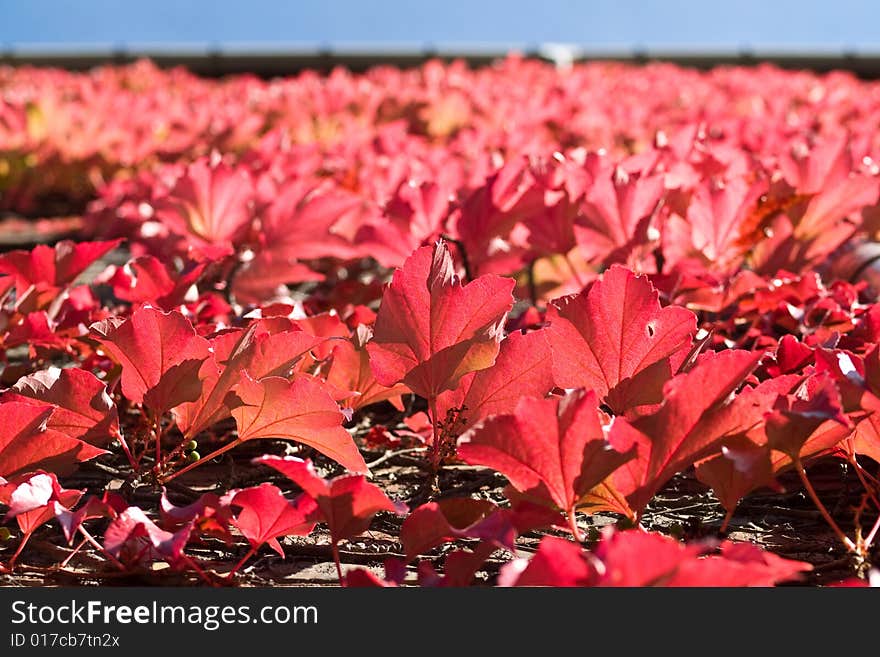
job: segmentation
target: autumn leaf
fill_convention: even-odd
[[[714,547],[710,542],[685,545],[669,537],[639,529],[624,531],[606,531],[595,551],[587,554],[578,544],[551,536],[544,537],[531,560],[517,559],[503,566],[499,578],[499,586],[543,586],[658,587],[705,587],[709,586],[764,587],[800,578],[800,573],[813,569],[810,564],[782,558],[749,544],[723,543],[718,554],[703,555]]]
[[[47,420],[46,427],[60,432],[98,447],[105,447],[119,432],[117,409],[107,392],[106,385],[91,373],[83,369],[50,367],[50,368],[19,379],[12,388],[0,394],[0,403],[14,401],[41,405],[51,405],[55,408]]]
[[[750,181],[743,177],[737,177],[726,181],[718,179],[704,179],[695,190],[687,211],[687,221],[690,231],[690,240],[692,247],[710,261],[728,264],[739,255],[736,243],[740,236],[740,230],[757,207],[759,200],[767,190],[767,184],[764,180]]]
[[[198,335],[189,320],[176,311],[165,313],[146,304],[137,309],[125,320],[104,320],[91,326],[92,335],[122,368],[121,380],[122,392],[132,402],[144,404],[153,414],[160,415],[178,404],[196,400],[201,393],[202,383],[199,373],[202,364],[210,355],[210,344],[206,339]]]
[[[603,168],[590,188],[583,203],[583,216],[576,227],[577,239],[593,257],[603,256],[612,260],[624,256],[633,248],[648,241],[649,222],[664,193],[663,176],[631,172],[620,166]]]
[[[522,558],[513,560],[502,566],[497,583],[498,587],[577,587],[594,585],[598,577],[597,569],[588,561],[580,544],[554,536],[545,536],[541,541],[535,554],[529,559]]]
[[[364,568],[351,568],[345,574],[345,586],[349,588],[390,588],[399,586],[395,582],[384,579],[372,572]]]
[[[172,565],[179,565],[185,558],[183,551],[190,537],[192,526],[186,525],[174,532],[163,530],[138,506],[130,506],[113,517],[104,534],[104,549],[110,554],[126,564],[135,564],[147,558],[160,558]]]
[[[15,519],[23,535],[15,552],[6,566],[7,571],[11,569],[35,530],[56,516],[56,510],[66,510],[74,506],[85,491],[74,489],[64,489],[59,483],[55,474],[39,470],[32,473],[14,478],[7,482],[0,476],[0,502],[9,508],[3,522]]]
[[[65,508],[73,507],[85,491],[73,489],[64,489],[59,483],[55,474],[39,470],[30,474],[18,477],[0,486],[0,501],[8,507],[4,522],[15,518],[23,533],[29,535],[38,527],[54,517],[54,503],[58,503]]]
[[[387,511],[400,514],[406,511],[405,505],[391,501],[379,487],[367,481],[363,475],[342,475],[328,481],[316,473],[311,461],[290,457],[262,456],[253,462],[272,467],[295,483],[316,502],[320,519],[328,525],[333,543],[356,536],[368,528],[373,516],[380,511]]]
[[[227,403],[236,422],[238,433],[235,445],[253,439],[268,438],[291,440],[308,445],[354,472],[367,472],[367,467],[351,436],[342,426],[344,416],[325,385],[318,380],[305,375],[297,376],[292,381],[276,376],[265,377],[256,382],[247,372],[242,372],[238,383],[234,388]]]
[[[619,450],[630,449],[637,443],[639,456],[632,461],[629,484],[624,491],[631,507],[640,512],[661,486],[674,475],[720,448],[724,439],[748,430],[761,421],[765,407],[751,396],[745,394],[731,401],[730,396],[758,364],[762,354],[736,350],[728,350],[718,353],[711,352],[699,357],[693,369],[670,380],[663,388],[664,401],[657,411],[630,421],[619,417],[614,420],[609,435],[610,442]]]
[[[136,304],[146,303],[155,305],[163,309],[170,310],[183,303],[190,289],[200,278],[208,263],[199,263],[180,273],[173,272],[158,259],[150,255],[145,255],[133,259],[114,271],[107,279],[107,283],[112,286],[114,295],[119,299]]]
[[[461,438],[458,448],[459,457],[468,463],[490,467],[504,474],[517,490],[569,514],[572,524],[574,512],[582,497],[618,467],[633,457],[634,452],[623,453],[615,451],[606,440],[599,417],[597,396],[593,391],[585,392],[581,390],[569,394],[562,398],[539,399],[521,398],[513,414],[493,416]]]
[[[232,522],[239,529],[255,550],[266,543],[284,559],[285,554],[277,538],[292,535],[308,535],[313,530],[316,523],[312,519],[316,506],[314,500],[307,496],[301,496],[292,502],[287,500],[276,486],[266,483],[258,486],[231,492],[226,496],[228,505],[239,508]]]
[[[439,501],[426,503],[414,510],[406,519],[401,527],[399,538],[404,548],[407,562],[445,542],[468,538],[478,539],[492,545],[493,549],[500,548],[514,551],[517,536],[532,530],[556,525],[559,516],[545,507],[522,502],[510,508],[500,508],[491,501],[471,498],[447,498]]]
[[[164,489],[159,504],[161,523],[164,529],[176,529],[191,522],[194,530],[200,533],[220,538],[228,542],[232,539],[229,530],[232,512],[227,500],[214,493],[206,493],[190,504],[182,507],[175,506],[168,500]]]
[[[202,383],[200,394],[197,399],[176,406],[172,411],[178,427],[188,437],[192,437],[231,415],[226,403],[228,394],[239,382],[241,374],[245,370],[254,380],[269,376],[289,376],[292,365],[324,340],[301,330],[280,330],[269,321],[261,320],[252,323],[246,330],[221,332],[209,339],[211,353],[202,366],[199,373]]]
[[[47,427],[55,409],[48,405],[38,405],[32,402],[8,401],[0,404],[0,476],[8,479],[17,474],[42,469],[59,474],[68,474],[74,470],[77,463],[97,457],[106,451],[56,430]]]
[[[415,393],[430,399],[435,398],[444,390],[453,389],[464,374],[492,366],[497,355],[504,321],[513,301],[511,293],[515,283],[513,279],[490,275],[482,276],[463,286],[455,274],[451,256],[443,241],[432,247],[424,247],[416,251],[395,274],[383,297],[374,330],[373,340],[367,345],[372,369],[378,382],[388,387],[403,382]]]
[[[554,388],[552,372],[551,349],[547,339],[547,331],[539,330],[524,334],[517,332],[512,333],[501,342],[500,349],[494,365],[486,369],[464,375],[456,388],[441,393],[437,399],[438,417],[445,422],[450,412],[455,412],[453,432],[459,435],[487,416],[513,412],[521,397],[543,398]]]
[[[842,411],[840,394],[830,375],[824,374],[810,377],[795,395],[779,397],[772,411],[765,418],[765,428],[768,446],[772,449],[782,452],[794,461],[799,461],[805,444],[818,428],[828,421],[837,422],[843,429],[839,434],[840,441],[850,433],[850,422]]]
[[[696,329],[696,317],[689,310],[677,307],[661,308],[657,292],[646,277],[641,277],[620,266],[612,266],[601,279],[579,295],[559,300],[548,307],[547,319],[549,323],[548,336],[552,353],[554,376],[557,385],[563,388],[582,387],[595,390],[600,397],[608,397],[614,411],[620,413],[637,404],[660,403],[662,385],[679,367],[689,352]]]
[[[753,490],[763,487],[773,487],[778,489],[775,479],[769,446],[755,443],[742,434],[729,440],[722,446],[721,453],[698,463],[695,472],[698,480],[711,487],[717,499],[727,511],[729,518],[740,500]]]
[[[198,255],[210,260],[232,254],[249,228],[252,217],[255,191],[253,179],[247,169],[233,166],[225,162],[217,155],[201,158],[189,164],[167,194],[155,202],[155,216],[173,232],[187,239]]]
[[[109,241],[87,242],[76,243],[70,240],[64,240],[53,246],[39,245],[28,251],[18,250],[0,254],[0,273],[9,275],[15,280],[16,294],[20,298],[31,285],[49,290],[57,290],[71,284],[93,263],[118,246],[122,240],[118,239]]]
[[[341,390],[357,393],[345,399],[345,405],[356,410],[375,403],[387,400],[402,410],[401,396],[410,392],[406,386],[399,384],[389,387],[382,385],[376,380],[371,368],[369,356],[366,346],[373,335],[371,329],[364,325],[359,325],[355,330],[350,340],[336,342],[333,347],[331,365],[326,377],[327,383]]]
[[[605,568],[599,586],[634,586],[695,587],[718,586],[771,586],[778,582],[797,579],[800,573],[813,569],[810,564],[782,558],[766,552],[755,546],[724,542],[718,555],[700,556],[712,548],[712,544],[696,544],[684,545],[672,538],[649,532],[632,530],[623,532],[606,533],[595,553]]]

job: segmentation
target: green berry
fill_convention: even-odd
[[[201,458],[200,454],[196,451],[189,451],[186,456],[186,462],[193,463],[197,461]]]
[[[4,542],[9,540],[11,538],[11,534],[10,530],[6,527],[0,527],[0,541]]]
[[[188,452],[190,452],[195,451],[198,447],[198,442],[195,440],[191,440],[184,445],[184,450]]]

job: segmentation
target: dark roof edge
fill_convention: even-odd
[[[431,59],[462,60],[473,66],[485,66],[506,55],[506,51],[481,50],[459,51],[425,49],[408,51],[400,50],[381,51],[377,50],[352,51],[325,49],[240,52],[216,50],[191,51],[141,50],[123,48],[82,51],[0,49],[0,64],[19,66],[27,65],[53,67],[79,71],[103,65],[130,63],[143,58],[149,58],[162,68],[183,66],[197,74],[208,76],[221,76],[239,73],[252,73],[265,77],[291,74],[306,69],[327,71],[339,65],[359,72],[378,65],[405,67],[417,66]],[[880,78],[880,53],[814,53],[759,51],[744,50],[735,52],[634,50],[626,51],[589,51],[573,48],[544,46],[520,51],[525,56],[560,63],[587,61],[617,61],[637,63],[660,61],[701,69],[719,66],[752,65],[765,62],[789,69],[803,69],[821,72],[844,70],[864,78]]]

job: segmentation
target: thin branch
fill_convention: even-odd
[[[388,451],[382,456],[366,464],[370,470],[371,469],[395,457],[413,453],[423,452],[427,449],[424,447],[417,447],[413,448],[409,448],[395,451]]]
[[[798,456],[793,463],[795,468],[803,484],[806,491],[814,503],[820,513],[837,537],[845,546],[851,552],[858,553],[855,543],[843,532],[819,498],[808,477],[800,458]]]

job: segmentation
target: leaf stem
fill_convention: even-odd
[[[239,569],[257,552],[257,548],[252,546],[249,550],[244,556],[234,567],[226,576],[226,580],[231,580]]]
[[[161,453],[161,445],[163,433],[161,429],[161,425],[159,417],[151,413],[150,416],[151,431],[155,439],[155,449],[156,469],[160,468],[162,462]]]
[[[122,562],[108,552],[81,524],[78,529],[83,536],[93,547],[109,561],[122,571],[126,571],[126,568]]]
[[[216,582],[212,580],[193,558],[183,553],[181,556],[188,566],[194,570],[201,578],[207,584],[214,587],[218,586]]]
[[[21,541],[15,552],[11,558],[7,563],[6,567],[10,573],[13,571],[18,557],[19,557],[25,546],[28,542],[33,532],[29,532],[23,536]]]
[[[84,538],[82,540],[72,551],[58,567],[62,569],[66,568],[69,563],[72,559],[81,549],[88,541],[88,539]]]
[[[336,568],[338,578],[340,586],[343,587],[345,586],[341,565],[340,554],[339,552],[338,541],[334,540],[332,542],[332,552]]]
[[[441,436],[439,428],[439,419],[437,416],[437,400],[436,396],[431,396],[428,401],[432,424],[433,439],[432,444],[432,454],[431,463],[432,473],[436,474],[439,471],[441,462],[440,441]]]
[[[534,259],[529,261],[527,270],[528,282],[528,292],[532,306],[537,306],[537,291],[535,279],[535,270],[536,260]]]
[[[139,470],[139,463],[134,459],[133,455],[121,430],[118,433],[117,438],[130,465],[133,471],[137,473]]]
[[[581,290],[585,287],[586,283],[583,279],[580,273],[575,266],[568,253],[564,253],[563,256],[564,259],[578,285]]]
[[[841,529],[835,521],[819,498],[808,477],[800,457],[796,457],[793,461],[794,466],[802,482],[807,493],[822,516],[838,538],[850,552],[858,553],[858,551],[855,544]]]
[[[870,531],[863,541],[863,545],[866,552],[870,548],[880,529],[880,515],[879,515],[875,522]]]
[[[721,526],[719,532],[724,535],[727,532],[729,524],[733,517],[735,511],[735,507],[727,510]]]
[[[584,539],[581,531],[577,524],[576,511],[576,507],[573,507],[568,511],[567,516],[569,528],[576,542],[582,543]]]
[[[855,455],[853,454],[849,461],[854,467],[855,471],[860,482],[877,509],[880,510],[880,501],[874,491],[874,486],[867,481],[865,477],[872,477],[869,473],[865,472],[861,465],[859,464]]]
[[[191,463],[180,470],[160,478],[161,483],[166,483],[187,472],[208,460],[213,459],[238,446],[243,442],[241,439],[236,439],[230,443]]]

